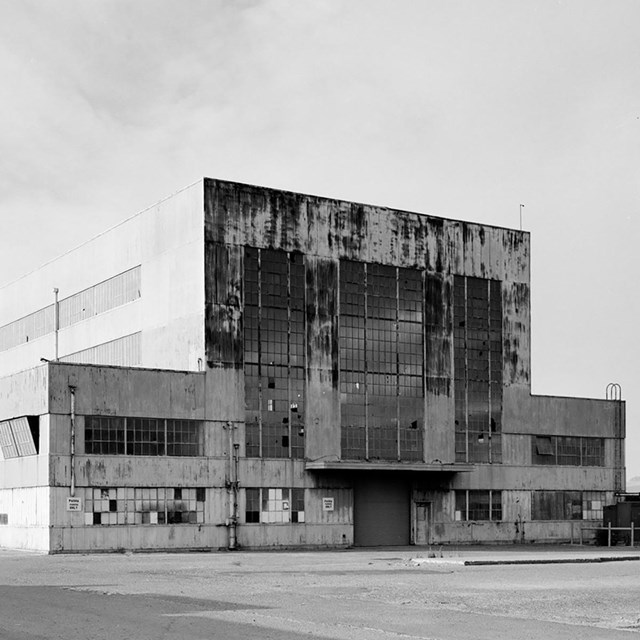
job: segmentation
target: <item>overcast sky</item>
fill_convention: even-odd
[[[640,1],[636,0],[500,0],[322,0],[56,1],[1,0],[0,15],[0,284],[8,282],[204,175],[503,226],[519,227],[519,204],[524,203],[523,227],[532,233],[532,338],[533,392],[541,394],[604,397],[607,382],[620,382],[627,402],[627,476],[640,475],[639,267],[640,213]]]

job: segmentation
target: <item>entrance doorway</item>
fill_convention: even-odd
[[[431,544],[431,524],[432,502],[415,502],[415,532],[414,543],[417,545],[427,545]]]
[[[410,544],[410,489],[407,482],[392,475],[382,475],[376,476],[372,474],[359,478],[354,484],[354,545],[359,546],[403,546]]]

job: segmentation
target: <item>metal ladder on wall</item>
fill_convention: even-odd
[[[623,474],[624,466],[622,462],[622,444],[624,436],[623,429],[623,415],[622,394],[621,385],[617,383],[609,383],[606,388],[606,400],[616,402],[614,414],[614,431],[615,435],[614,442],[614,488],[616,492],[621,492],[624,490],[623,483]]]

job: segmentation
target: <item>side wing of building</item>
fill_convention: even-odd
[[[126,366],[144,366],[196,370],[203,367],[204,345],[203,323],[204,301],[202,182],[199,182],[134,216],[14,282],[0,288],[0,377],[33,367],[46,360]]]

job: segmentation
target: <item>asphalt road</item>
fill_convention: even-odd
[[[518,639],[627,638],[640,632],[640,562],[499,566],[465,566],[443,562],[415,565],[410,561],[416,550],[408,549],[396,551],[370,551],[254,553],[51,556],[0,551],[0,640],[58,639],[85,640],[261,639],[330,638],[340,640],[383,640],[413,638],[445,640]]]

